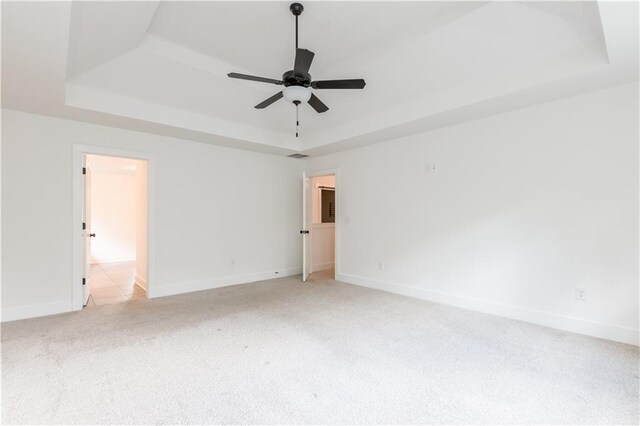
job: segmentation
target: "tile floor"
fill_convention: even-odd
[[[145,299],[146,295],[145,291],[134,283],[135,273],[135,262],[118,262],[112,263],[91,264],[91,268],[89,284],[90,288],[90,296],[87,307],[98,306],[108,304],[122,303],[137,299]]]

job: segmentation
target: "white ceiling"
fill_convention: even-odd
[[[465,121],[508,110],[638,79],[638,2],[307,2],[300,20],[300,46],[316,52],[311,71],[314,79],[363,78],[368,82],[364,90],[319,90],[315,93],[331,108],[320,115],[304,104],[300,109],[301,138],[294,138],[295,108],[282,99],[263,111],[252,107],[281,89],[274,85],[230,79],[225,75],[232,71],[277,78],[292,67],[294,52],[294,20],[285,2],[84,2],[24,3],[2,2],[2,107],[99,123],[280,155],[296,151],[319,155]]]

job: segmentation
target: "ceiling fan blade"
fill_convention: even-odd
[[[263,109],[272,104],[283,97],[283,92],[281,91],[269,98],[255,106],[256,109]]]
[[[297,74],[308,74],[309,70],[315,54],[307,49],[299,49],[299,47],[296,51],[296,55],[294,65],[294,72]]]
[[[317,97],[313,94],[311,94],[311,96],[308,102],[316,111],[316,112],[321,113],[326,112],[329,108]]]
[[[273,84],[282,85],[283,83],[282,81],[273,79],[255,76],[247,75],[233,72],[226,75],[231,78],[247,80],[269,83]]]
[[[334,80],[316,81],[311,83],[311,87],[315,89],[363,89],[367,83],[362,79],[346,79],[344,80]]]

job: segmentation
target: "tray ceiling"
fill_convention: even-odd
[[[294,21],[285,2],[102,2],[6,3],[2,4],[2,57],[3,107],[29,111],[277,154],[299,151],[318,155],[418,132],[632,80],[638,78],[638,3],[582,2],[309,2],[300,18],[300,45],[317,53],[310,72],[315,79],[366,78],[366,89],[355,91],[320,90],[315,92],[331,109],[319,115],[306,105],[300,106],[301,138],[295,139],[295,107],[282,99],[263,111],[252,107],[278,91],[278,86],[228,79],[226,73],[233,71],[275,78],[292,68],[294,49]]]

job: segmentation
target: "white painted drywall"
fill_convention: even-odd
[[[136,211],[136,275],[135,279],[137,284],[146,289],[147,285],[148,252],[147,241],[148,234],[147,229],[147,162],[142,160],[136,160],[135,177]]]
[[[2,111],[2,193],[3,201],[2,230],[2,314],[4,320],[69,311],[72,303],[72,196],[72,147],[73,143],[146,152],[154,156],[156,174],[156,248],[156,281],[150,284],[154,297],[273,277],[300,272],[301,263],[300,224],[302,161],[113,128],[7,110]],[[24,165],[29,165],[29,173],[25,173]]]
[[[128,171],[102,171],[98,168],[92,168],[92,161],[95,157],[89,156],[87,163],[92,170],[91,189],[91,232],[96,234],[91,243],[91,258],[93,263],[102,263],[128,261],[133,261],[136,257],[136,206],[137,202],[134,170]],[[129,160],[134,166],[137,160]]]
[[[154,153],[157,164],[157,282],[159,295],[213,287],[225,283],[265,277],[273,271],[299,271],[300,249],[301,163],[310,171],[338,168],[340,172],[337,215],[340,222],[340,280],[629,343],[638,343],[638,86],[637,82],[421,134],[304,162],[168,138],[5,110],[2,119],[2,302],[4,319],[60,312],[71,309],[71,143],[93,144]],[[576,285],[586,287],[589,301],[579,303],[574,295]],[[24,164],[30,164],[30,173],[24,174]],[[33,267],[33,259],[39,259],[38,269]]]
[[[633,83],[545,104],[307,161],[307,172],[339,167],[338,218],[340,222],[338,279],[345,281],[615,340],[637,344],[639,315],[638,264],[638,175],[638,83]],[[574,294],[576,285],[588,290],[588,301],[577,301]]]
[[[311,244],[312,248],[311,255],[311,272],[320,271],[334,268],[335,260],[335,223],[321,223],[321,193],[320,186],[335,187],[335,175],[329,175],[327,176],[318,176],[312,178],[313,192],[313,206],[311,232]]]

